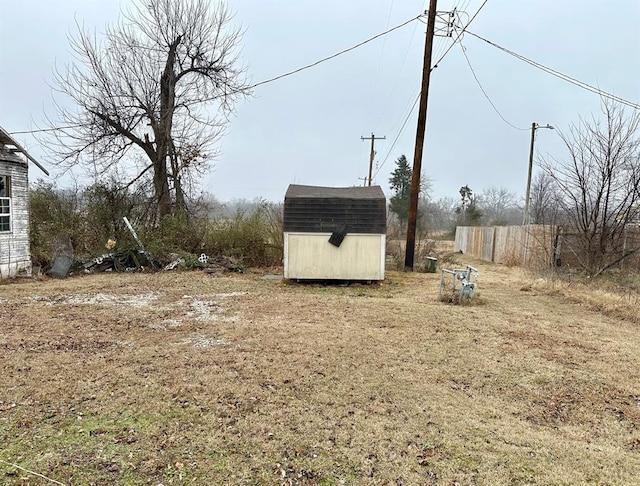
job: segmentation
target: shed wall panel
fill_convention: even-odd
[[[326,279],[349,280],[383,280],[385,267],[385,249],[386,239],[385,235],[365,234],[347,234],[339,248],[327,242],[332,233],[299,233],[285,232],[285,248],[284,277],[292,279]]]

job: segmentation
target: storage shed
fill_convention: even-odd
[[[31,265],[29,231],[28,178],[28,159],[36,165],[48,176],[48,173],[18,142],[0,126],[0,278],[14,277],[21,272],[31,273]]]
[[[285,195],[284,210],[284,277],[290,279],[365,280],[384,280],[386,239],[386,198],[380,186],[338,188],[298,185],[290,185]]]

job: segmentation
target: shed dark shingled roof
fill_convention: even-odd
[[[342,188],[330,187],[299,185],[291,184],[288,189],[284,198],[317,198],[360,199],[385,199],[385,196],[380,186],[375,186],[363,187],[359,186]]]
[[[284,214],[284,232],[333,232],[341,226],[346,225],[348,233],[381,234],[386,234],[386,198],[380,186],[338,188],[300,185],[290,185],[285,195]]]

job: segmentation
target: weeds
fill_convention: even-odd
[[[177,254],[185,260],[187,268],[198,268],[203,265],[196,258],[202,253],[212,256],[226,256],[235,258],[245,266],[262,266],[279,265],[282,259],[283,245],[282,222],[282,206],[261,201],[253,211],[239,211],[231,217],[216,216],[211,220],[206,211],[196,211],[192,214],[178,214],[167,216],[157,222],[148,209],[149,205],[143,192],[120,187],[114,182],[107,184],[95,184],[85,189],[61,190],[52,185],[40,182],[31,192],[30,199],[31,221],[31,251],[34,261],[44,266],[48,265],[56,254],[56,242],[66,241],[78,260],[88,260],[105,252],[105,243],[112,238],[116,243],[115,251],[126,251],[131,248],[137,249],[137,245],[123,222],[122,217],[127,215],[147,248],[156,259],[163,263],[171,261],[173,254]]]

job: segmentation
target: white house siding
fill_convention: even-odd
[[[375,234],[347,234],[339,248],[328,242],[331,233],[284,232],[284,239],[285,248],[284,277],[290,279],[327,279],[350,280],[383,280],[385,268],[385,252],[386,240],[385,235]]]
[[[22,271],[30,272],[31,268],[29,233],[28,192],[28,169],[26,164],[15,154],[0,151],[0,175],[7,175],[11,177],[11,232],[0,232],[0,278],[12,277]]]

